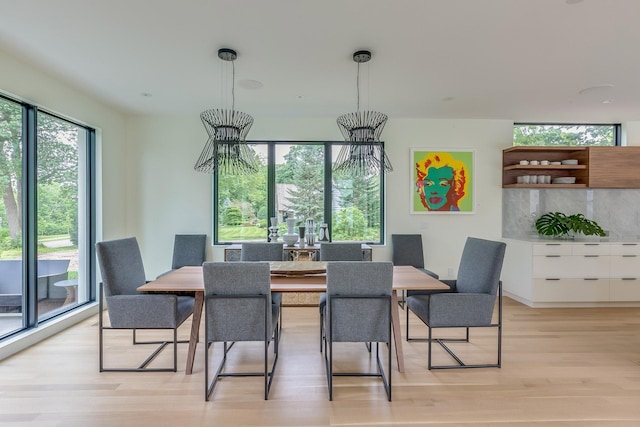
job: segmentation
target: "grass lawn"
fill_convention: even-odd
[[[268,235],[267,229],[253,226],[220,226],[218,229],[218,240],[223,241],[255,240],[266,240]]]

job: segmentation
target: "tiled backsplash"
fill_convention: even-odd
[[[625,239],[640,237],[640,189],[503,189],[503,198],[502,235],[507,238],[529,238],[537,236],[534,224],[537,218],[547,212],[562,212],[568,215],[582,213],[588,218],[594,220],[614,239],[618,238]]]

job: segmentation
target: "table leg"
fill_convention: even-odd
[[[192,317],[192,323],[189,342],[186,369],[185,373],[188,375],[192,374],[197,344],[199,337],[199,329],[202,315],[204,298],[204,291],[199,292],[195,292],[194,311]]]
[[[76,286],[67,286],[65,287],[66,291],[66,298],[64,302],[63,301],[63,306],[64,306],[75,303],[76,299]]]
[[[392,317],[391,321],[392,321],[393,336],[397,362],[398,370],[400,372],[404,372],[404,359],[402,345],[402,340],[401,331],[402,329],[400,324],[398,299],[396,290],[392,290],[392,295],[391,302],[392,306],[391,313]]]

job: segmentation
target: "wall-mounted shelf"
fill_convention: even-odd
[[[640,188],[640,174],[635,172],[640,164],[640,146],[607,146],[578,147],[568,146],[538,146],[532,147],[526,146],[508,147],[503,150],[503,188]],[[526,175],[548,175],[552,179],[560,177],[575,177],[575,184],[532,184],[518,183],[518,177]],[[557,162],[569,159],[574,159],[578,161],[578,165],[522,165],[519,161],[526,160]]]
[[[587,186],[588,180],[589,157],[587,147],[573,147],[569,146],[557,147],[538,146],[530,147],[519,146],[503,149],[503,188],[583,188]],[[518,177],[527,175],[541,175],[550,176],[551,180],[561,177],[576,177],[576,184],[526,184],[517,182]],[[578,165],[521,165],[519,161],[538,161],[559,162],[571,159],[578,160]]]

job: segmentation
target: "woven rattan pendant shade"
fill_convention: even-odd
[[[232,100],[232,109],[212,109],[203,111],[200,116],[209,138],[194,167],[196,171],[212,174],[219,173],[234,175],[244,175],[258,172],[257,158],[253,149],[246,144],[246,137],[253,122],[253,118],[248,114],[235,110],[235,99]],[[219,49],[218,55],[222,60],[233,62],[237,56],[236,52],[230,49]],[[235,70],[233,71],[233,81],[235,86]],[[234,85],[231,92],[234,99]]]
[[[348,143],[341,148],[334,166],[334,172],[358,175],[376,175],[394,170],[385,152],[383,144],[380,140],[381,133],[388,118],[386,114],[375,111],[360,111],[359,76],[359,64],[370,60],[372,54],[368,51],[358,51],[353,54],[353,59],[358,65],[358,76],[357,80],[358,92],[358,111],[342,115],[337,118],[337,124],[344,138]]]

